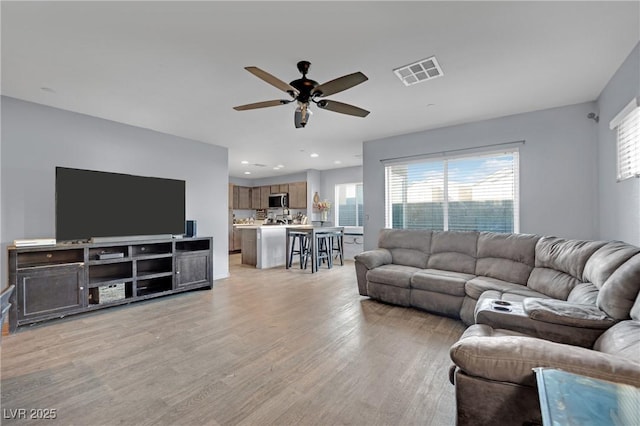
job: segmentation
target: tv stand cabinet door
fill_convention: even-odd
[[[204,251],[185,254],[176,255],[175,284],[177,289],[200,284],[207,284],[211,285],[211,277],[210,270],[211,260],[209,251]]]
[[[85,304],[84,289],[84,268],[82,263],[25,269],[18,272],[17,276],[18,280],[17,293],[18,304],[17,308],[18,314],[18,321],[23,323],[39,319],[60,317],[69,311],[76,311],[83,308]]]

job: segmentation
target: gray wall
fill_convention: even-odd
[[[186,180],[186,218],[198,220],[198,236],[214,236],[214,275],[216,279],[228,276],[227,204],[228,200],[228,153],[226,148],[186,139],[2,96],[2,129],[1,186],[2,208],[2,265],[6,264],[6,246],[15,239],[55,237],[55,167],[60,166]],[[7,281],[6,270],[3,274],[3,288]]]
[[[635,97],[640,97],[640,44],[638,44],[601,93],[598,99],[598,104],[600,120],[598,126],[599,202],[599,238],[604,239],[622,240],[635,245],[640,245],[640,179],[633,178],[620,182],[616,182],[616,131],[608,129],[610,120]]]
[[[365,224],[364,233],[366,250],[376,247],[379,230],[384,227],[384,166],[381,159],[416,155],[457,149],[474,148],[493,144],[524,140],[525,144],[520,146],[520,232],[588,239],[597,238],[597,147],[595,122],[586,118],[588,113],[596,110],[595,102],[586,103],[516,115],[365,142],[363,146],[363,169]]]

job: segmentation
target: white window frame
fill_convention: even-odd
[[[347,226],[350,228],[363,230],[363,224],[355,226],[351,225],[341,225],[339,222],[339,188],[342,186],[353,185],[357,187],[358,185],[363,187],[363,182],[348,182],[346,183],[339,183],[334,186],[334,198],[335,202],[334,215],[334,223],[338,226]],[[359,209],[356,201],[356,221],[357,221]],[[357,195],[357,189],[356,192]]]
[[[463,158],[477,158],[487,156],[514,155],[515,159],[514,168],[514,192],[513,203],[514,207],[513,228],[513,233],[520,233],[520,170],[519,166],[520,162],[520,150],[514,146],[508,149],[496,150],[480,150],[470,149],[468,154],[455,154],[439,153],[438,155],[418,156],[413,160],[404,158],[403,161],[389,161],[385,162],[385,227],[390,228],[393,226],[392,219],[392,203],[388,202],[391,197],[389,185],[387,184],[390,178],[387,166],[391,166],[395,164],[408,164],[428,161],[430,158],[435,161],[443,161],[443,173],[444,191],[443,198],[445,201],[443,207],[443,230],[448,230],[449,226],[448,178],[448,165],[449,161]],[[406,198],[406,191],[404,191],[404,195]]]
[[[616,130],[616,158],[617,182],[636,177],[640,177],[640,108],[636,97],[631,102],[624,107],[610,122],[609,126],[611,130]]]

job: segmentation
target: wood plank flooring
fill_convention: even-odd
[[[229,279],[216,281],[213,290],[196,291],[62,319],[27,328],[2,339],[1,392],[4,424],[125,425],[455,425],[454,387],[448,381],[449,356],[447,351],[465,329],[461,322],[415,310],[378,303],[358,295],[353,262],[314,274],[296,268],[259,270],[240,264],[239,255],[232,255]],[[56,420],[12,420],[8,409],[56,409]]]

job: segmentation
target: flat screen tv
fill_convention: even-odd
[[[185,231],[185,181],[172,179],[139,176],[116,173],[56,167],[56,240],[61,241],[82,241],[100,237],[113,237],[171,235],[183,235]]]

